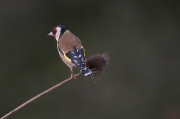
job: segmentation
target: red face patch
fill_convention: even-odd
[[[56,27],[55,26],[52,30],[53,35],[55,35],[57,31]]]

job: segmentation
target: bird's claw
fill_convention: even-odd
[[[76,79],[76,77],[72,72],[71,77],[72,79]]]

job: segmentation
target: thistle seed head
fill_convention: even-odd
[[[108,53],[98,53],[96,54],[91,56],[86,59],[86,64],[89,69],[93,72],[93,75],[91,77],[97,76],[99,74],[103,72],[109,63],[109,58]]]

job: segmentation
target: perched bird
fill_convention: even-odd
[[[71,73],[71,77],[75,79],[76,78],[73,73],[73,67],[77,67],[85,76],[89,76],[89,78],[92,74],[92,71],[89,70],[86,65],[85,58],[85,51],[79,38],[77,37],[72,33],[64,26],[62,25],[58,25],[58,26],[53,28],[52,31],[47,35],[50,36],[54,36],[57,42],[57,48],[60,56],[64,62],[69,68],[70,66]]]

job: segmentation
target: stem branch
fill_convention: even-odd
[[[45,94],[57,88],[63,84],[73,79],[73,77],[71,77],[67,79],[52,87],[39,94],[25,102],[19,106],[8,113],[2,117],[0,119],[5,119],[6,118],[15,112],[27,105],[35,100],[39,98]],[[78,76],[81,75],[81,72],[77,74],[74,76],[76,77]]]

